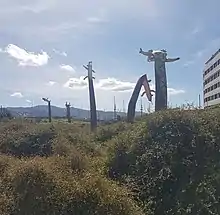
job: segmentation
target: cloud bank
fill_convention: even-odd
[[[24,97],[22,93],[20,92],[16,92],[12,94],[11,93],[11,97],[22,98]]]
[[[36,54],[32,52],[29,52],[13,44],[9,44],[4,50],[3,52],[7,53],[9,56],[17,60],[19,66],[27,66],[38,67],[43,66],[47,64],[49,59],[49,55],[45,52],[41,51],[43,52]]]
[[[117,92],[128,92],[133,90],[136,84],[137,83],[134,83],[126,81],[121,81],[115,78],[107,78],[105,79],[100,79],[96,82],[97,81],[94,81],[94,85],[97,90],[103,90]],[[79,77],[81,78],[71,78],[63,85],[65,88],[74,89],[84,89],[88,86],[87,82],[89,81],[85,80],[84,81],[84,77]],[[168,94],[171,95],[176,95],[185,93],[185,90],[181,89],[168,88]],[[152,83],[150,86],[153,91],[155,88],[155,87]]]

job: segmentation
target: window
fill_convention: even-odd
[[[220,76],[220,70],[218,70],[218,71],[204,81],[204,86],[213,80]]]
[[[210,72],[216,67],[219,65],[220,65],[220,59],[218,60],[210,67],[204,72],[204,75],[206,75]]]

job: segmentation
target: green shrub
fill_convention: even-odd
[[[0,207],[0,214],[4,214],[29,215],[29,214],[38,215],[45,214],[52,215],[83,214],[87,215],[96,214],[106,214],[139,215],[143,214],[130,197],[128,192],[123,188],[121,188],[96,174],[88,171],[83,174],[78,175],[78,173],[67,168],[69,161],[67,157],[53,157],[49,158],[39,158],[20,160],[15,160],[11,163],[6,175],[2,180],[2,186],[10,188],[10,195],[2,193],[0,195],[0,202],[2,203]]]
[[[219,178],[220,176],[217,170],[220,168],[220,146],[219,142],[220,134],[220,119],[217,112],[193,111],[167,111],[149,115],[146,119],[146,126],[141,128],[142,138],[139,134],[139,140],[132,142],[128,149],[123,151],[122,155],[119,160],[118,154],[121,154],[121,147],[116,147],[118,148],[108,162],[109,172],[116,172],[120,179],[124,179],[124,183],[129,182],[128,186],[137,194],[137,198],[144,202],[146,208],[150,208],[153,214],[218,214],[219,208],[218,203],[220,198],[219,187],[219,182],[213,178]],[[123,139],[116,142],[115,145],[123,145]],[[122,158],[127,165],[122,165]]]
[[[96,134],[89,134],[89,124],[83,125],[79,122],[68,123],[55,121],[51,124],[37,123],[26,121],[21,122],[12,120],[6,123],[0,122],[0,177],[0,214],[6,215],[45,214],[113,214],[136,215],[143,214],[142,209],[147,215],[171,214],[180,215],[193,214],[204,215],[219,214],[220,208],[220,124],[220,109],[207,110],[169,110],[151,114],[132,124],[121,122],[110,125],[100,126]]]
[[[48,125],[42,126],[43,127],[38,127],[34,124],[28,123],[26,124],[21,124],[15,125],[17,124],[12,124],[11,123],[9,127],[6,126],[3,130],[2,128],[2,133],[0,136],[0,152],[6,154],[13,155],[18,157],[25,156],[48,156],[52,153],[51,142],[51,141],[56,134],[54,128]]]
[[[98,131],[95,137],[95,141],[102,142],[102,143],[111,139],[127,129],[131,127],[131,125],[129,124],[127,124],[123,122],[117,122],[119,123],[115,123],[111,125],[105,125],[101,127],[98,128]]]

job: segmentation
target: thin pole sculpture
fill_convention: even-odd
[[[42,98],[43,101],[47,102],[48,106],[48,117],[50,123],[52,121],[51,110],[51,100],[50,100],[47,98]]]
[[[125,101],[123,99],[123,113],[125,113]]]
[[[92,73],[96,73],[95,72],[92,68],[92,62],[90,61],[87,66],[82,65],[84,66],[83,67],[88,71],[88,75],[84,78],[84,81],[87,77],[88,78],[89,88],[90,104],[90,116],[91,132],[96,131],[97,125],[97,117],[96,106],[95,95],[93,83],[93,79],[95,79],[92,75]]]
[[[113,114],[114,112],[113,120],[117,121],[117,111],[116,104],[115,95],[114,98],[114,105]]]
[[[70,105],[71,107],[70,103],[65,102],[67,103],[65,104],[66,108],[66,116],[69,124],[70,122],[71,124],[71,118],[70,109]]]
[[[200,110],[201,108],[201,98],[199,93],[198,104]]]
[[[140,101],[140,104],[141,102],[140,106],[141,118],[143,115],[143,109],[142,98]]]
[[[3,118],[3,108],[1,104],[0,111],[0,117]]]
[[[166,70],[165,63],[169,62],[173,62],[178,60],[181,58],[167,58],[167,51],[165,50],[160,50],[156,51],[152,50],[148,50],[147,52],[144,51],[140,48],[139,54],[140,53],[148,57],[148,62],[154,62],[155,72],[155,92],[156,90],[155,97],[155,111],[159,111],[165,109],[167,109],[167,83]]]

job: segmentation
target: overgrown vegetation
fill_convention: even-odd
[[[168,214],[183,215],[190,214],[207,215],[220,214],[220,128],[219,109],[211,110],[171,110],[150,114],[134,124],[127,124],[123,122],[99,127],[96,134],[89,134],[89,124],[57,122],[52,124],[9,121],[0,124],[0,214],[4,215],[55,214],[78,214],[83,215],[92,214],[157,215]]]
[[[220,210],[220,183],[219,179],[220,175],[220,127],[219,110],[211,111],[205,111],[201,110],[193,111],[180,111],[170,111],[153,114],[146,118],[146,122],[139,125],[133,132],[129,132],[121,135],[114,140],[114,146],[111,150],[108,162],[107,161],[109,177],[120,182],[132,190],[136,195],[138,200],[142,202],[146,211],[150,214],[211,214],[219,214]]]

